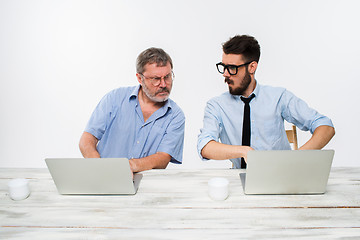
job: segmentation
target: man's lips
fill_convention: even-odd
[[[168,89],[164,89],[160,91],[155,94],[165,95],[163,94],[169,94],[169,90]]]

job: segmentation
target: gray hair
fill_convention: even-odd
[[[138,57],[137,56],[136,67],[136,72],[142,74],[145,70],[145,65],[148,64],[156,63],[158,67],[159,66],[166,66],[168,62],[170,63],[171,67],[171,69],[173,69],[173,65],[171,57],[162,49],[160,48],[156,48],[152,47],[147,49],[140,53]]]

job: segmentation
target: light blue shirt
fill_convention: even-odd
[[[98,152],[102,158],[123,157],[130,159],[135,158],[142,158],[160,152],[168,153],[172,157],[171,162],[176,163],[182,163],[184,136],[185,118],[184,114],[180,108],[175,102],[170,99],[166,101],[165,105],[155,112],[144,122],[143,114],[138,99],[138,93],[140,85],[133,87],[119,88],[112,91],[105,95],[95,109],[86,127],[85,131],[96,137],[99,141],[97,147]]]
[[[299,129],[313,133],[318,126],[324,125],[333,126],[330,119],[311,108],[302,100],[297,97],[292,93],[283,88],[260,85],[257,83],[253,92],[256,96],[250,101],[251,137],[251,142],[250,146],[256,150],[290,150],[291,148],[288,141],[284,125],[284,120],[297,126]],[[242,145],[242,136],[243,120],[244,104],[239,96],[231,95],[228,91],[219,96],[213,98],[207,102],[204,115],[203,126],[198,137],[198,153],[203,160],[209,160],[201,157],[201,150],[210,140],[220,141],[225,144],[236,145]],[[230,159],[233,163],[235,168],[240,168],[240,158],[235,159]]]

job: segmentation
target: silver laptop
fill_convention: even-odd
[[[240,176],[245,194],[321,194],[325,193],[334,154],[334,150],[280,150],[278,151],[252,151],[248,152],[246,173],[240,173]]]
[[[126,194],[136,194],[142,175],[143,174],[135,174],[133,179],[128,159],[124,158],[47,158],[45,161],[59,193],[62,194],[113,194],[119,195]]]

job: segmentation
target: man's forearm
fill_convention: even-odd
[[[156,152],[158,153],[142,158],[134,159],[130,159],[129,161],[131,169],[134,172],[139,172],[152,169],[165,169],[170,161],[172,157],[168,154],[163,152]]]
[[[335,130],[333,127],[324,125],[316,128],[312,136],[309,141],[306,142],[303,146],[299,148],[300,150],[315,149],[321,149],[325,146],[327,145],[327,144],[332,138],[335,134]]]
[[[96,147],[98,140],[91,134],[87,132],[84,132],[80,140],[79,145],[80,150],[84,158],[100,158],[100,155],[97,150]]]
[[[242,157],[246,159],[248,150],[253,150],[252,148],[247,146],[231,145],[221,143],[211,140],[213,141],[211,141],[205,145],[201,152],[201,154],[204,158],[216,160],[223,160],[236,158],[240,158]]]

